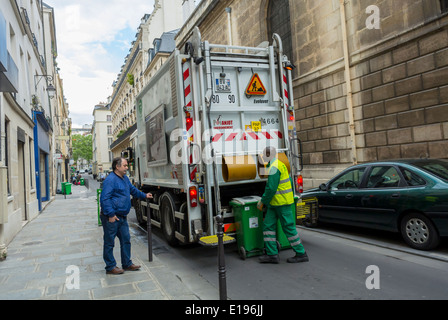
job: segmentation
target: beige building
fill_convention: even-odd
[[[27,222],[33,220],[49,201],[54,190],[52,149],[54,145],[53,138],[53,110],[51,101],[55,88],[56,71],[52,59],[48,60],[54,47],[48,47],[47,39],[55,43],[53,18],[51,9],[40,1],[4,0],[0,8],[0,201],[0,259],[6,255],[6,247]]]
[[[162,35],[166,32],[167,37],[171,37],[174,45],[174,36],[170,31],[175,30],[181,27],[183,19],[182,0],[156,0],[152,14],[145,14],[142,19],[128,56],[126,57],[120,73],[113,85],[112,99],[110,105],[110,109],[112,113],[112,122],[114,142],[111,146],[111,150],[114,156],[120,156],[122,151],[130,146],[130,137],[135,130],[136,116],[135,98],[146,84],[153,72],[147,70],[157,70],[163,62],[160,58],[160,55],[155,59],[157,53],[164,51],[166,41],[162,41]],[[170,54],[174,47],[173,45]]]
[[[94,120],[92,128],[92,145],[93,155],[92,164],[92,173],[95,177],[99,174],[111,169],[112,163],[112,154],[109,149],[109,147],[112,143],[113,139],[112,130],[112,118],[110,109],[108,104],[103,103],[96,105],[93,112]]]
[[[448,30],[447,0],[422,0],[392,1],[376,0],[362,1],[326,0],[318,1],[296,0],[255,0],[250,2],[241,0],[203,0],[181,30],[176,40],[177,48],[182,48],[195,26],[199,27],[203,39],[215,43],[249,46],[255,46],[264,41],[272,41],[272,33],[277,33],[282,37],[284,49],[295,67],[293,84],[298,135],[303,143],[305,188],[318,185],[353,163],[385,159],[419,157],[448,158]]]
[[[70,138],[71,122],[69,115],[68,104],[64,96],[63,81],[57,69],[57,64],[56,59],[58,54],[57,45],[54,9],[43,2],[42,8],[43,10],[43,20],[45,35],[45,56],[47,75],[51,76],[52,84],[55,88],[55,97],[50,100],[50,112],[52,131],[50,146],[49,166],[50,170],[50,194],[54,197],[56,193],[61,191],[61,182],[67,182],[70,176],[69,167],[69,163],[71,155],[71,142]]]

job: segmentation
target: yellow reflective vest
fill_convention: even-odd
[[[290,205],[294,203],[294,199],[293,188],[287,168],[285,164],[277,159],[270,165],[269,172],[269,176],[277,172],[271,170],[278,170],[280,173],[280,180],[275,194],[270,202],[270,205],[277,206]]]

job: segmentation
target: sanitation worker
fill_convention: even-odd
[[[106,264],[106,274],[121,274],[125,271],[134,271],[139,270],[141,266],[133,264],[131,257],[131,245],[129,227],[127,220],[127,216],[131,208],[130,194],[141,199],[152,198],[152,193],[145,194],[133,186],[126,175],[128,164],[126,159],[122,158],[114,158],[112,164],[113,172],[107,176],[103,183],[103,188],[100,199],[101,207],[101,218],[104,234],[103,257]],[[116,263],[113,253],[115,237],[119,237],[120,243],[121,262],[123,268],[119,268]]]
[[[279,263],[279,259],[276,236],[277,222],[279,219],[284,233],[288,239],[296,255],[287,259],[287,263],[296,263],[309,261],[308,257],[302,244],[297,231],[294,217],[291,211],[291,206],[294,202],[293,183],[289,175],[286,165],[277,159],[277,150],[273,147],[267,147],[264,151],[265,161],[269,161],[267,166],[268,172],[268,179],[264,193],[261,199],[258,203],[257,208],[262,211],[264,205],[267,205],[267,212],[264,221],[263,235],[267,254],[259,258],[260,263]]]

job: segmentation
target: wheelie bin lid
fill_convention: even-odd
[[[248,196],[236,198],[233,198],[230,202],[231,205],[234,206],[238,206],[256,203],[258,203],[258,201],[262,198],[259,196],[255,196]]]

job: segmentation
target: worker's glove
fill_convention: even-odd
[[[260,199],[257,205],[257,209],[261,211],[263,210],[263,203],[261,201]]]

